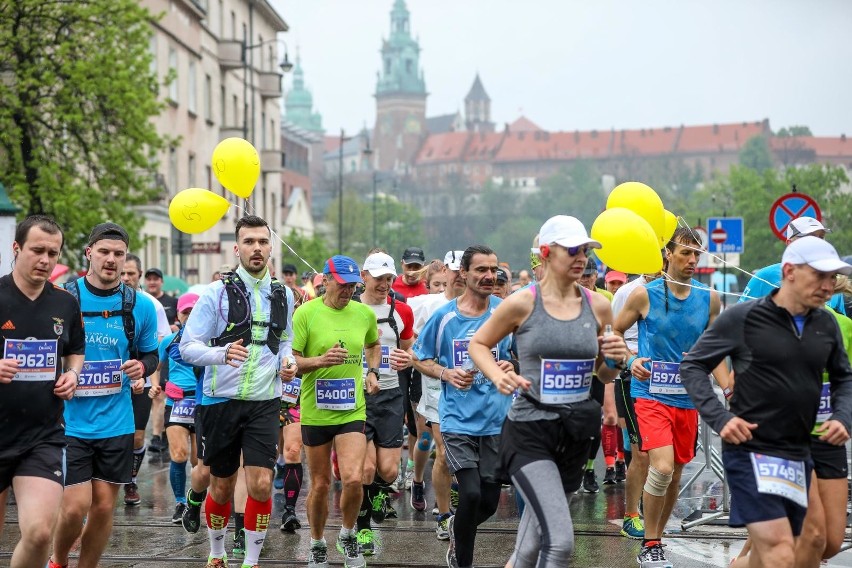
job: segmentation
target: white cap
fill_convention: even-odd
[[[369,255],[366,259],[363,266],[363,270],[367,271],[372,276],[377,278],[381,276],[391,274],[389,275],[397,276],[394,259],[388,254],[379,252]]]
[[[456,271],[460,270],[461,266],[461,262],[464,251],[451,250],[446,253],[444,259],[444,263],[449,270]]]
[[[588,244],[592,248],[598,249],[602,247],[601,243],[590,238],[583,224],[575,217],[563,215],[557,215],[547,220],[542,226],[539,232],[539,245],[557,244],[566,247],[574,247]]]
[[[823,239],[811,236],[805,236],[794,241],[788,245],[782,256],[782,265],[787,264],[799,265],[806,264],[817,271],[829,273],[836,272],[848,275],[852,272],[852,266],[841,260],[835,248],[829,243]]]
[[[812,217],[804,216],[792,220],[787,227],[786,232],[786,239],[791,239],[811,235],[818,231],[823,231],[830,232],[818,220]]]

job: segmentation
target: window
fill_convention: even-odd
[[[218,25],[219,23],[218,30],[218,35],[220,39],[224,37],[224,31],[225,13],[224,9],[223,0],[218,0],[218,19],[219,17]]]
[[[209,165],[205,165],[205,173],[206,183],[205,187],[209,188],[213,187],[212,169],[211,165],[207,164]]]
[[[188,183],[189,187],[196,187],[196,158],[194,153],[189,153],[188,158]]]
[[[210,75],[205,75],[204,94],[204,116],[207,121],[212,121],[212,79]]]
[[[172,146],[169,149],[168,174],[168,179],[167,181],[169,190],[172,195],[177,191],[178,181],[178,167],[176,147]]]
[[[266,113],[262,111],[261,116],[261,130],[260,143],[261,149],[266,149]]]
[[[276,147],[276,134],[275,123],[274,119],[270,119],[270,143],[269,148],[274,150]]]
[[[268,70],[273,71],[275,70],[275,59],[274,46],[270,45],[268,48]]]
[[[261,49],[258,49],[260,56],[260,60],[259,64],[256,68],[263,70],[264,68],[264,55],[262,47]],[[263,43],[263,36],[259,35],[258,38],[258,45],[262,45]]]
[[[220,120],[222,125],[228,124],[226,114],[226,91],[224,85],[220,87]]]
[[[239,108],[238,99],[236,94],[232,95],[233,126],[237,125],[239,117]]]
[[[170,72],[175,75],[169,85],[169,92],[168,96],[171,101],[178,103],[179,101],[179,92],[178,85],[179,81],[178,66],[178,57],[177,52],[174,48],[170,47],[168,53],[168,61]]]
[[[233,39],[237,39],[237,30],[236,15],[234,11],[232,10],[230,14],[231,18],[231,38]]]
[[[197,83],[196,62],[191,60],[188,66],[188,94],[187,107],[188,111],[194,114],[197,113]]]
[[[158,70],[157,47],[157,38],[156,34],[152,34],[149,41],[149,50],[151,57],[150,66],[149,68],[152,75],[158,76]]]

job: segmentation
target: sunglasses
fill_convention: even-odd
[[[582,251],[584,255],[588,256],[588,252],[590,249],[589,245],[579,245],[581,246],[567,247],[563,247],[567,251],[570,256],[578,256],[581,251]]]

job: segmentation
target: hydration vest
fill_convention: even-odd
[[[136,352],[134,341],[135,339],[135,319],[133,312],[136,301],[136,290],[122,283],[121,285],[122,299],[121,309],[109,311],[82,311],[82,306],[80,302],[78,279],[72,279],[65,283],[64,287],[77,301],[81,308],[81,315],[84,317],[103,317],[106,319],[114,317],[121,316],[123,321],[123,326],[132,358]]]
[[[271,283],[271,292],[270,299],[271,311],[269,321],[256,322],[252,320],[252,309],[250,303],[250,297],[243,282],[236,273],[231,272],[222,274],[222,279],[228,299],[228,314],[226,327],[222,334],[218,337],[211,339],[210,344],[214,346],[223,346],[243,338],[243,345],[267,345],[271,352],[277,355],[282,337],[286,331],[288,308],[286,292],[286,287],[273,277]],[[252,326],[269,327],[266,340],[256,340],[252,338]]]
[[[377,326],[383,323],[387,323],[391,328],[395,334],[396,338],[396,344],[398,349],[400,346],[400,335],[397,323],[394,317],[396,299],[391,295],[390,298],[390,309],[387,317],[377,319]]]

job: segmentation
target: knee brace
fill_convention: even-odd
[[[657,470],[653,466],[649,466],[646,482],[643,489],[650,494],[659,497],[664,497],[673,478],[673,474],[663,474]]]
[[[430,432],[424,430],[421,435],[418,441],[418,449],[425,452],[429,451],[431,444],[432,440],[432,436]]]

